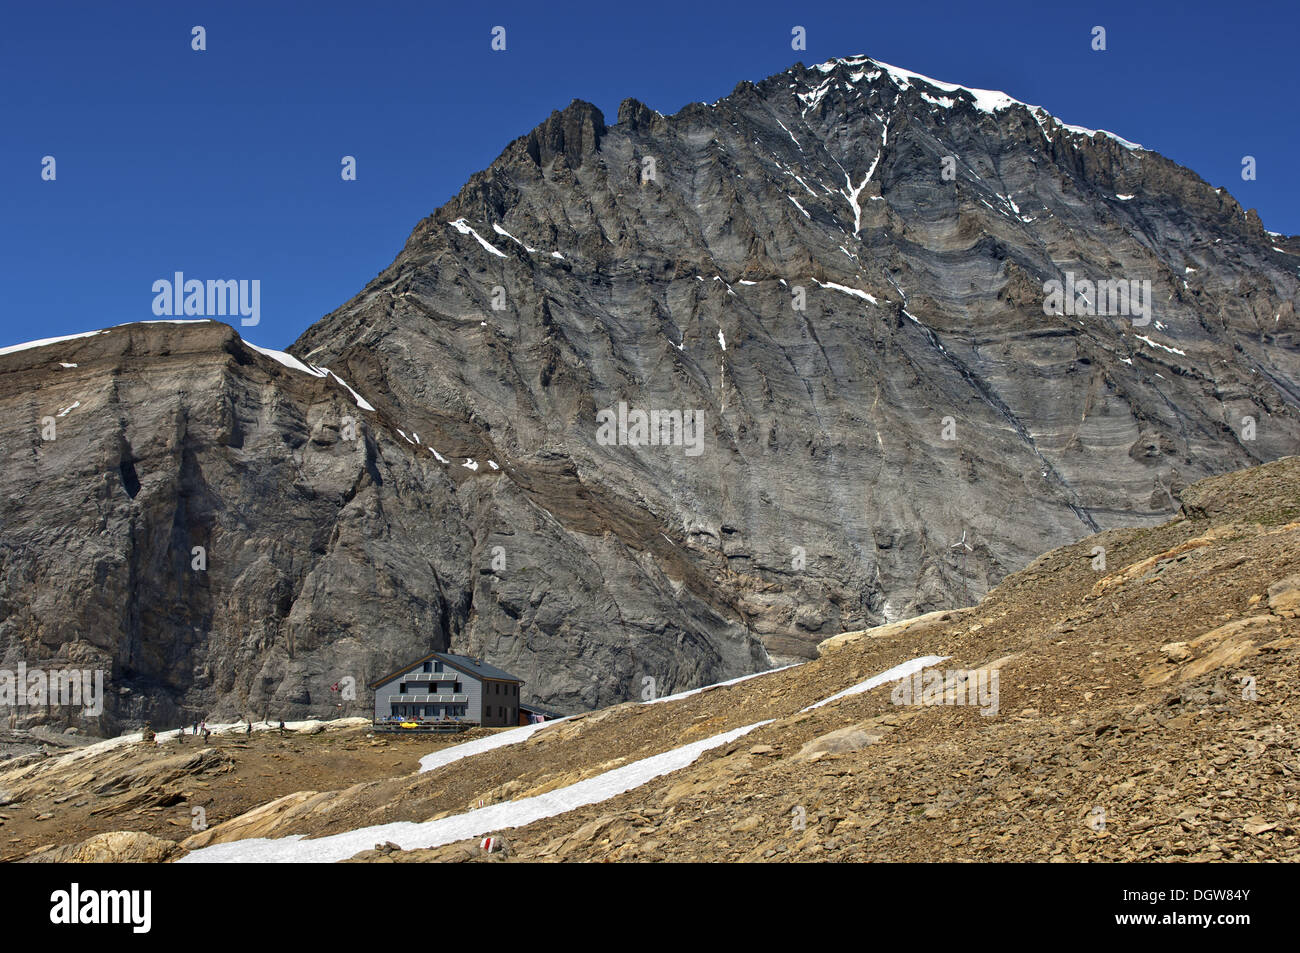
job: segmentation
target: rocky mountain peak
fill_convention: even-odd
[[[602,112],[592,104],[575,98],[564,110],[554,112],[538,127],[526,137],[528,155],[540,166],[547,169],[557,157],[563,156],[571,168],[581,167],[588,157],[597,150],[606,128]]]
[[[359,683],[433,649],[478,656],[525,679],[525,696],[555,709],[578,710],[727,679],[810,654],[826,635],[971,603],[1041,553],[1111,527],[1157,525],[1173,515],[1189,482],[1291,453],[1300,434],[1296,243],[1269,234],[1226,193],[1165,158],[1112,134],[1071,126],[1001,93],[959,87],[859,56],[787,71],[668,116],[626,99],[613,126],[583,100],[553,113],[418,225],[393,264],[281,355],[260,352],[196,326],[152,327],[42,346],[39,362],[0,355],[0,442],[11,455],[0,500],[4,594],[0,647],[5,657],[102,659],[117,689],[105,721],[270,708],[292,717],[322,714],[340,677]],[[83,362],[88,350],[130,337],[147,344]],[[55,417],[58,440],[33,439],[33,420]],[[209,555],[204,571],[189,569],[196,545]]]
[[[634,130],[650,128],[656,119],[663,119],[662,115],[638,100],[630,97],[624,99],[620,104],[617,115],[617,124]]]

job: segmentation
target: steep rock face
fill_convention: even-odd
[[[1079,130],[1000,94],[965,90],[859,58],[794,69],[667,117],[628,99],[612,124],[579,100],[515,142],[413,233],[396,261],[347,304],[309,329],[287,355],[259,353],[218,323],[135,325],[0,356],[0,445],[7,459],[0,505],[0,663],[99,660],[111,672],[102,732],[145,717],[165,726],[202,714],[300,717],[334,712],[332,684],[351,676],[366,709],[365,681],[428,649],[450,647],[519,673],[531,698],[571,711],[662,693],[755,671],[787,657],[809,657],[827,635],[972,601],[1038,554],[1105,527],[1166,520],[1188,482],[1294,451],[1300,430],[1295,306],[1298,242],[1266,233],[1256,216],[1172,161],[1106,134]],[[1045,280],[1149,280],[1151,319],[1044,312]],[[604,439],[599,413],[623,404],[702,420],[702,445],[633,446]],[[74,712],[24,712],[27,721],[83,722]],[[206,547],[207,569],[192,569],[193,546]],[[57,419],[57,439],[41,439],[46,416]]]
[[[804,655],[823,635],[972,600],[1035,555],[1104,527],[1167,519],[1188,481],[1290,452],[1298,437],[1295,249],[1189,170],[1113,136],[1072,127],[1001,94],[960,89],[860,58],[795,69],[668,117],[628,99],[613,126],[579,100],[519,141],[414,231],[400,257],[351,302],[309,329],[291,350],[342,368],[454,460],[487,456],[570,533],[605,527],[674,575],[701,579],[724,612],[760,634],[774,656]],[[632,408],[703,411],[706,448],[606,446],[596,416],[623,400]],[[1045,314],[1045,281],[1076,279],[1149,281],[1151,312],[1145,315]],[[499,658],[503,619],[487,610],[509,584],[506,574],[477,592],[466,644]]]
[[[257,351],[223,323],[131,325],[0,356],[0,444],[5,450],[5,492],[0,502],[0,668],[102,670],[107,697],[102,715],[88,718],[78,707],[29,707],[16,710],[17,723],[83,724],[108,734],[146,719],[161,727],[204,718],[283,717],[335,712],[350,677],[358,697],[345,711],[362,714],[369,706],[365,683],[398,662],[462,642],[480,572],[475,541],[495,528],[547,541],[540,553],[560,593],[538,584],[517,552],[511,582],[493,607],[501,621],[523,619],[539,634],[533,659],[513,655],[533,694],[591,707],[621,698],[639,665],[676,686],[765,665],[761,644],[688,596],[675,614],[656,611],[669,582],[652,568],[646,572],[606,539],[582,546],[556,534],[507,480],[470,482],[459,490],[448,471],[334,378]],[[605,590],[620,584],[643,596],[622,609],[640,613],[641,637],[606,631],[617,610]],[[557,653],[572,651],[571,664],[559,665]]]
[[[213,713],[274,715],[306,706],[333,709],[328,686],[345,675],[360,676],[374,651],[420,645],[413,633],[455,626],[465,611],[459,596],[467,570],[456,539],[433,542],[423,530],[430,522],[452,517],[447,481],[360,424],[356,440],[340,440],[343,417],[365,417],[342,386],[293,371],[248,347],[225,324],[133,325],[0,357],[6,492],[0,505],[4,582],[0,607],[0,650],[6,667],[92,667],[105,671],[106,708],[93,725],[106,731],[146,718],[162,727]],[[54,708],[18,714],[79,723],[76,711]],[[364,618],[368,639],[348,626]]]

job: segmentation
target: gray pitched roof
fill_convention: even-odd
[[[437,652],[437,656],[463,670],[480,678],[511,681],[518,682],[522,684],[524,680],[501,669],[478,660],[463,656]]]
[[[524,680],[500,669],[469,657],[440,652],[432,652],[367,684],[372,689],[410,672],[427,661],[438,659],[460,670],[477,678],[511,681],[523,684]]]

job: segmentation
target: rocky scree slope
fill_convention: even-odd
[[[538,731],[502,764],[508,749],[467,759],[413,782],[431,787],[477,782],[485,803],[523,797],[618,766],[655,750],[642,730],[669,708],[684,742],[772,718],[737,740],[705,752],[695,763],[618,796],[518,828],[486,832],[506,839],[512,860],[641,861],[674,860],[1052,860],[1282,860],[1300,858],[1300,770],[1291,729],[1300,700],[1300,457],[1269,465],[1205,481],[1187,489],[1179,517],[1155,528],[1110,530],[1043,556],[999,585],[977,607],[936,613],[826,640],[819,660],[663,705],[626,705]],[[923,654],[947,658],[935,669],[999,674],[996,708],[954,704],[956,693],[898,705],[891,684],[810,708],[857,683]],[[335,831],[338,801],[320,800],[312,813],[274,805],[225,826],[227,836],[279,836],[278,828],[307,834]],[[419,851],[382,845],[353,859],[382,862],[490,860],[471,839]],[[352,820],[392,816],[386,811],[347,810]],[[224,839],[221,826],[183,846]],[[382,788],[350,795],[374,805]],[[1097,569],[1096,546],[1106,549],[1107,568]]]
[[[706,751],[692,763],[607,799],[514,828],[478,829],[508,842],[510,859],[535,860],[1284,860],[1300,855],[1295,747],[1289,728],[1300,700],[1300,457],[1190,486],[1178,518],[1153,528],[1110,530],[1045,555],[1005,580],[976,607],[943,611],[827,639],[815,661],[655,704],[628,703],[541,727],[496,735],[516,742],[411,774],[329,790],[303,790],[231,816],[225,798],[211,800],[209,829],[169,846],[120,827],[42,857],[130,856],[144,846],[172,858],[214,845],[238,853],[245,838],[272,838],[243,850],[313,851],[313,838],[354,831],[377,842],[352,859],[382,862],[500,860],[477,849],[478,837],[410,851],[383,841],[390,822],[470,818],[485,804],[499,814],[515,801],[564,790],[652,755],[749,727],[749,734]],[[61,792],[60,777],[123,774],[124,757],[149,762],[125,807],[196,782],[172,776],[188,753],[170,741],[123,751],[53,758],[0,774],[0,783],[22,799],[12,811],[40,811],[42,791]],[[998,677],[994,708],[957,704],[953,694],[897,700],[891,683],[852,695],[844,690],[923,655],[944,659],[934,669]],[[103,798],[83,795],[104,824],[131,822],[112,783]]]

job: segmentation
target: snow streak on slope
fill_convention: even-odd
[[[756,673],[749,674],[711,685],[705,686],[650,700],[645,704],[654,704],[679,700],[712,689],[732,685],[762,676],[773,674],[805,663],[802,662],[792,663],[792,664]]]
[[[346,389],[361,409],[374,412],[375,408],[344,380],[329,368],[308,364],[286,352],[257,345],[240,337],[246,346],[292,370],[319,378],[329,377]],[[129,322],[104,329],[36,340],[0,348],[0,356],[68,341],[91,337],[136,324],[188,324],[209,323],[213,319],[204,318],[200,319],[170,319],[154,321]],[[75,367],[75,364],[63,364],[64,367]]]
[[[29,341],[0,348],[0,356],[25,350],[73,340],[91,337],[119,328],[127,327],[131,324],[187,324],[206,323],[212,320],[207,318],[200,319],[174,319],[128,322],[107,328]]]
[[[1017,105],[1026,108],[1041,126],[1045,117],[1067,131],[1090,137],[1100,132],[1131,151],[1146,151],[1140,144],[1134,143],[1106,130],[1096,130],[1063,122],[1041,107],[1031,105],[1016,99],[1001,91],[972,88],[946,82],[859,55],[818,64],[814,68],[823,73],[830,73],[840,64],[850,68],[870,66],[877,69],[852,74],[850,78],[855,83],[864,78],[872,82],[882,70],[899,89],[905,91],[915,85],[924,84],[948,93],[965,93],[970,96],[976,109],[991,115]],[[811,94],[796,94],[805,105],[805,112],[820,101],[831,84],[831,80],[826,80]],[[947,97],[932,97],[920,92],[924,100],[940,108],[952,108],[957,100]]]
[[[767,719],[658,754],[542,795],[501,803],[430,822],[395,822],[310,840],[294,835],[276,839],[252,838],[206,847],[191,853],[178,862],[261,862],[336,862],[372,848],[375,844],[390,841],[407,850],[435,847],[509,828],[522,826],[611,798],[692,764],[703,752],[725,744],[774,721]],[[432,770],[460,759],[524,740],[548,723],[513,730],[437,752],[421,760],[421,772]],[[903,663],[806,708],[805,712],[829,703],[905,677],[947,657],[926,656]],[[744,681],[743,677],[717,686]]]
[[[260,346],[244,341],[247,346],[289,368],[318,378],[329,377],[348,390],[356,403],[361,409],[373,412],[375,408],[344,380],[338,375],[326,367],[306,364],[287,352],[277,350]]]
[[[98,330],[93,331],[48,338],[35,340],[0,348],[0,356],[28,349],[46,346],[52,344],[96,335],[104,332]]]
[[[496,256],[503,258],[509,257],[493,245],[485,240],[477,231],[470,226],[464,218],[461,218],[448,224],[462,234],[471,234],[484,249]]]
[[[949,657],[931,656],[924,656],[903,663],[814,704],[802,709],[801,713],[815,709],[847,696],[863,693],[886,683],[900,680],[925,668],[946,660]]]
[[[337,835],[307,840],[298,835],[277,839],[249,839],[203,848],[184,857],[179,863],[228,862],[336,862],[373,848],[375,844],[390,841],[408,850],[435,847],[512,827],[518,827],[608,799],[693,763],[703,752],[725,744],[770,722],[762,721],[656,755],[557,790],[529,798],[497,804],[458,815],[424,823],[400,822],[365,828]]]
[[[549,725],[569,720],[573,715],[549,721],[508,730],[483,738],[438,750],[421,758],[419,774],[434,770],[468,757],[525,741],[535,733]],[[804,663],[800,662],[774,669],[750,674],[651,700],[647,705],[678,700],[713,689],[732,685],[754,678],[775,673]]]
[[[40,764],[58,767],[124,747],[135,746],[143,741],[142,732],[135,732],[95,742],[67,752],[52,756]],[[369,718],[356,717],[327,721],[312,719],[285,722],[286,730],[295,733],[314,734],[322,730],[369,726],[372,722]],[[207,724],[209,732],[214,735],[243,734],[247,732],[247,722]],[[188,733],[187,729],[172,729],[156,732],[154,744],[159,746],[176,739],[179,734]],[[253,732],[269,732],[278,729],[278,724],[265,721],[253,724]]]
[[[425,773],[462,759],[488,751],[522,742],[526,740],[539,730],[569,719],[561,718],[511,729],[483,738],[438,750],[421,758],[419,773]]]
[[[419,774],[434,770],[464,758],[525,741],[539,730],[549,725],[569,720],[573,715],[549,721],[508,730],[488,737],[438,750],[421,758]],[[749,674],[721,682],[654,699],[645,704],[654,704],[675,701],[713,689],[728,686],[804,664],[800,662],[762,672]]]

